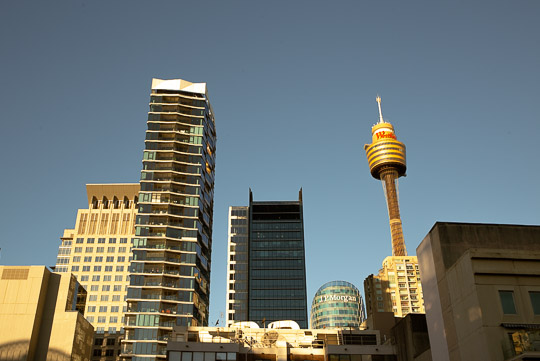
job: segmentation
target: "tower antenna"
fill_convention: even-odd
[[[376,100],[378,104],[379,116],[379,123],[383,123],[384,122],[382,114],[381,105],[381,97],[378,95],[377,94]]]

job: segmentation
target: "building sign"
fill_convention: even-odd
[[[356,296],[344,295],[321,295],[319,299],[319,302],[335,301],[350,302],[357,302],[357,298]]]
[[[395,139],[396,139],[396,137],[394,133],[390,132],[382,131],[376,132],[377,140],[382,139],[388,138]]]

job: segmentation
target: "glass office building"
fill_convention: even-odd
[[[273,321],[293,320],[303,329],[308,328],[303,219],[302,192],[300,189],[298,201],[253,201],[251,190],[249,207],[231,207],[229,215],[229,251],[227,317],[227,324],[240,321],[255,321],[262,327]],[[248,282],[244,282],[247,276]]]
[[[365,312],[362,297],[357,287],[350,283],[345,281],[331,281],[322,285],[316,293],[313,300],[311,310],[311,328],[315,329],[341,327],[347,327],[358,328],[365,319]]]
[[[210,260],[212,237],[215,145],[216,137],[213,111],[208,99],[206,83],[192,83],[179,79],[167,80],[153,79],[140,185],[140,191],[133,243],[133,259],[130,266],[130,284],[127,295],[126,334],[122,350],[123,357],[130,360],[152,360],[165,358],[167,342],[173,326],[208,326]]]

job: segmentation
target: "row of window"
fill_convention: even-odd
[[[89,275],[82,275],[80,278],[80,282],[85,282],[89,281]],[[93,275],[92,277],[92,281],[95,282],[99,282],[101,278],[101,275]],[[106,282],[110,282],[111,280],[111,276],[109,275],[104,275],[103,277],[103,281]],[[115,282],[119,282],[122,281],[122,275],[115,275]],[[126,276],[126,281],[129,281],[129,275]]]
[[[256,240],[261,239],[302,239],[302,232],[300,231],[283,231],[271,232],[255,231],[257,232],[252,232],[252,239]]]
[[[107,331],[109,334],[113,334],[117,333],[117,328],[115,327],[109,327]],[[96,328],[96,332],[97,334],[101,334],[105,333],[105,327],[98,327]],[[124,328],[122,327],[119,328],[119,333],[122,334],[124,333]]]
[[[111,285],[102,285],[101,289],[103,290],[101,291],[111,291]],[[117,292],[122,290],[122,285],[113,285],[113,291]],[[90,287],[90,291],[95,292],[95,291],[99,291],[99,285],[91,285]],[[125,287],[127,291],[127,284]]]
[[[499,290],[499,295],[503,312],[505,314],[512,315],[517,314],[517,311],[514,298],[514,291]],[[529,291],[529,296],[534,315],[540,315],[540,291]]]
[[[100,348],[98,348],[93,350],[93,356],[114,356],[114,349],[109,349],[103,350]],[[118,350],[117,352],[118,356],[120,354],[120,350]]]
[[[113,302],[117,302],[121,301],[122,297],[123,296],[123,300],[125,301],[126,299],[126,295],[117,295],[112,295],[112,298],[111,298]],[[93,302],[94,302],[98,300],[98,295],[89,295],[88,297],[88,301]],[[109,295],[101,295],[100,300],[102,302],[108,302],[109,300]]]
[[[82,269],[79,265],[75,265],[71,267],[71,271],[74,272],[79,272],[80,269],[83,272],[90,272],[91,268],[91,266],[82,266]],[[107,272],[113,272],[113,266],[104,266],[104,271]],[[116,272],[123,272],[124,270],[124,266],[116,266]],[[94,271],[101,271],[101,266],[94,266]],[[120,276],[114,276],[117,277],[122,277]]]
[[[97,323],[106,323],[107,321],[106,322],[107,317],[105,316],[98,316],[97,319]],[[109,319],[109,323],[118,323],[118,316],[110,316]],[[90,323],[94,323],[95,317],[93,316],[87,316],[86,318]],[[123,316],[121,322],[124,323]]]
[[[236,361],[237,357],[236,353],[224,353],[216,352],[218,353],[210,352],[188,352],[170,351],[168,359],[171,361]]]
[[[119,238],[119,242],[120,244],[124,244],[128,243],[128,238]],[[109,238],[108,241],[109,244],[113,244],[117,243],[117,238]],[[87,238],[86,243],[89,244],[94,244],[95,240],[95,238]],[[96,243],[102,244],[106,243],[106,238],[98,238],[98,242]],[[80,244],[84,243],[84,238],[77,238],[76,240],[76,244]]]
[[[119,247],[118,249],[118,253],[124,253],[128,251],[127,247]],[[96,253],[104,253],[105,249],[105,247],[96,247]],[[108,247],[107,249],[107,253],[115,253],[117,249],[114,247]],[[83,247],[75,247],[74,249],[74,253],[82,253]],[[94,247],[86,247],[85,250],[86,253],[93,253],[94,249]]]
[[[93,313],[96,312],[96,306],[90,305],[92,306],[87,306],[87,312]],[[115,312],[119,312],[120,310],[119,306],[111,306],[110,308],[110,312],[115,313]],[[108,306],[99,306],[99,312],[102,313],[106,313],[108,309]],[[124,306],[122,312],[126,312],[127,308],[127,306]]]
[[[92,256],[86,256],[83,258],[83,262],[88,263],[92,262]],[[114,256],[106,256],[105,261],[109,263],[113,263],[114,261]],[[76,263],[81,262],[81,257],[79,256],[74,256],[73,259],[73,263]],[[125,256],[118,256],[116,261],[122,263],[126,260]],[[94,260],[94,262],[103,262],[103,256],[96,256]],[[131,255],[128,259],[130,262],[132,259]]]

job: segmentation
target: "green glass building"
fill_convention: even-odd
[[[311,328],[314,329],[344,327],[358,328],[365,319],[365,314],[363,300],[358,288],[346,281],[331,281],[322,285],[316,293],[313,300],[311,310]]]

